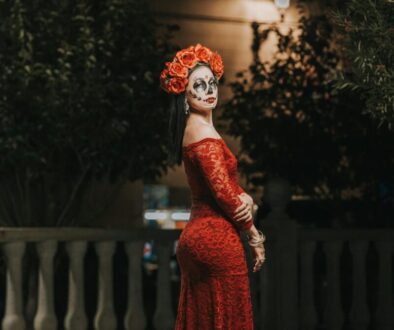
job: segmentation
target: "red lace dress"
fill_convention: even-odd
[[[233,218],[235,210],[242,204],[238,196],[244,190],[238,185],[237,170],[237,160],[223,140],[209,137],[183,147],[183,157],[184,165],[192,195],[191,217],[179,238],[176,251],[176,256],[180,266],[181,274],[181,288],[175,330],[248,330],[253,329],[253,317],[247,265],[244,250],[240,236],[240,231],[252,227],[252,222],[241,223],[235,222]]]

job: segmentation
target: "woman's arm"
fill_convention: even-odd
[[[246,193],[242,187],[238,184],[237,189],[238,190],[238,194]]]
[[[239,195],[241,198],[242,199],[251,207],[253,206],[254,202],[251,196],[245,192],[241,192],[240,194],[239,192]]]
[[[236,221],[237,211],[243,203],[239,196],[238,183],[233,181],[229,175],[225,161],[223,147],[221,141],[213,139],[208,139],[194,146],[191,151],[194,162],[199,169],[212,194],[219,205],[233,222],[242,230],[248,230],[253,224],[251,215],[245,222]]]
[[[240,195],[241,199],[245,201],[249,206],[252,210],[254,202],[252,197],[248,194],[245,191],[238,183],[237,188],[238,194]]]

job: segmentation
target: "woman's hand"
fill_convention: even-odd
[[[264,245],[263,243],[256,246],[254,246],[250,245],[251,250],[252,248],[255,263],[253,268],[253,272],[259,271],[261,267],[265,260],[265,250]],[[253,224],[251,228],[245,232],[247,233],[247,234],[250,239],[259,239],[260,236],[258,231],[254,225]]]
[[[247,193],[243,192],[244,193],[239,194],[239,197],[244,201],[252,208],[254,203],[253,198],[249,195]]]
[[[236,214],[234,218],[235,221],[241,221],[239,222],[248,221],[253,221],[253,204],[254,206],[253,200],[251,196],[245,193],[242,193],[238,195],[238,196],[242,202],[242,205],[236,210]]]
[[[265,260],[265,249],[263,243],[262,245],[256,246],[250,246],[253,252],[254,257],[254,261],[255,263],[253,268],[253,272],[259,271],[261,267]]]
[[[253,221],[253,218],[250,205],[243,199],[238,195],[242,203],[236,210],[236,211],[235,215],[233,219],[238,222],[242,222]]]

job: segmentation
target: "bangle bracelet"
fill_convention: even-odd
[[[248,235],[248,239],[249,245],[253,246],[257,246],[261,244],[262,245],[265,241],[266,240],[265,236],[262,231],[258,230],[259,237],[257,238],[250,238]]]
[[[265,239],[265,236],[262,231],[258,230],[259,238],[250,238],[248,235],[249,240],[252,241],[263,241],[264,243]]]
[[[249,245],[254,247],[258,247],[259,246],[264,247],[264,244],[260,242],[261,243],[250,243],[249,241]]]

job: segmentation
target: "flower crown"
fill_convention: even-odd
[[[177,52],[172,62],[165,62],[166,68],[161,72],[160,79],[160,85],[167,93],[178,94],[184,92],[188,83],[188,76],[190,71],[198,64],[208,64],[216,78],[219,80],[223,74],[224,70],[223,62],[221,56],[216,52],[212,52],[209,48],[205,47],[198,43],[197,45],[188,47]]]

